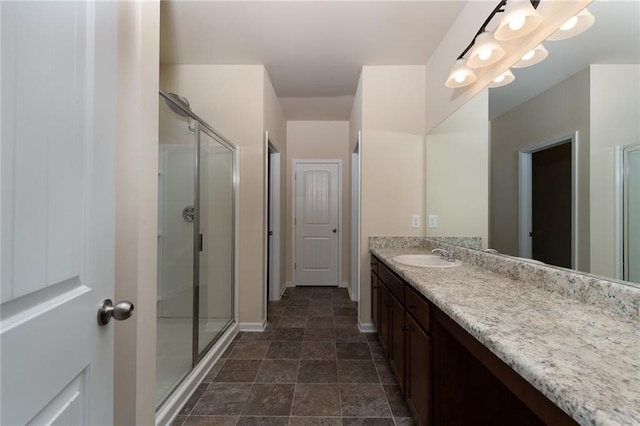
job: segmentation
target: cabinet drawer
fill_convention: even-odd
[[[378,275],[380,280],[387,286],[390,291],[400,302],[400,303],[404,304],[404,282],[386,267],[383,263],[379,262],[378,267]]]
[[[377,258],[375,256],[371,255],[370,257],[371,269],[373,273],[377,275],[378,273],[378,266],[379,262]]]
[[[429,303],[415,290],[408,284],[405,291],[405,305],[407,312],[409,312],[416,321],[426,332],[430,332],[430,310]]]

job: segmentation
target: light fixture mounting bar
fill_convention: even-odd
[[[485,32],[486,28],[495,16],[496,14],[504,12],[507,0],[501,0],[488,17],[477,32],[470,43],[458,57],[457,59],[462,59],[467,52],[474,46],[476,39],[481,33]],[[530,0],[533,7],[536,10],[541,0]]]

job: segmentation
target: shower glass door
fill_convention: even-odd
[[[159,163],[158,186],[158,238],[157,253],[158,257],[157,302],[157,356],[156,377],[157,381],[156,404],[160,404],[189,372],[192,368],[193,304],[194,291],[193,282],[193,239],[194,229],[193,212],[195,196],[194,185],[196,146],[195,133],[190,130],[187,118],[171,110],[161,98],[159,105]]]
[[[156,406],[161,407],[182,383],[189,383],[189,374],[234,320],[235,188],[235,148],[190,110],[186,99],[161,92],[159,119],[158,234],[157,335],[157,381]]]
[[[228,327],[233,317],[234,242],[233,171],[233,151],[213,134],[202,128],[200,133],[199,182],[199,228],[203,247],[199,254],[199,298],[198,357],[202,356],[218,335]]]

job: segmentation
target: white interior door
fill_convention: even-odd
[[[325,162],[296,162],[295,167],[295,241],[294,280],[295,286],[339,286],[339,263],[341,252],[340,224],[341,176],[340,163],[336,161]]]
[[[117,8],[117,2],[44,2],[1,2],[1,117],[2,139],[1,274],[0,313],[0,424],[108,425],[113,423],[113,322],[101,328],[97,322],[97,311],[101,300],[113,297],[114,273]]]

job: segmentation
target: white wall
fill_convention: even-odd
[[[640,143],[640,65],[590,65],[590,174],[589,178],[591,197],[590,201],[591,265],[591,273],[610,277],[615,277],[615,213],[614,190],[615,186],[614,147]]]
[[[135,305],[135,314],[126,321],[115,324],[114,389],[114,425],[155,424],[156,364],[156,275],[157,213],[158,99],[159,27],[159,1],[119,2],[118,85],[118,121],[116,203],[116,267],[115,300],[131,300]]]
[[[489,175],[489,143],[488,90],[484,90],[428,133],[426,137],[426,215],[437,215],[437,228],[426,228],[426,236],[431,237],[482,237],[483,248],[487,248],[489,219],[488,215],[489,193],[488,179]]]
[[[292,202],[293,182],[293,160],[316,159],[337,159],[342,160],[342,227],[341,231],[342,245],[342,282],[349,282],[349,259],[350,205],[350,178],[349,122],[345,121],[287,121],[287,151],[286,162],[287,166],[286,177],[287,188],[286,195],[286,260],[287,281],[291,283],[293,274],[293,219]]]
[[[261,326],[266,316],[263,306],[264,297],[263,288],[264,236],[265,232],[263,215],[264,201],[264,67],[260,65],[168,65],[161,67],[160,87],[169,92],[173,92],[185,97],[189,100],[192,110],[233,143],[239,147],[240,165],[240,187],[237,207],[239,211],[239,236],[238,317],[241,325],[253,326],[257,327]]]
[[[365,326],[371,324],[371,294],[368,237],[373,236],[424,236],[425,190],[424,138],[425,128],[425,66],[364,66],[361,76],[362,145],[361,150],[362,175],[361,212],[361,237],[359,322]],[[420,228],[411,228],[411,218],[412,214],[419,214],[423,220]],[[357,125],[358,105],[354,105],[354,130]]]
[[[357,142],[358,132],[362,130],[362,77],[360,77],[357,88],[356,93],[354,97],[352,108],[350,116],[349,127],[349,152],[354,152]]]
[[[590,137],[589,114],[589,69],[587,68],[566,79],[549,89],[499,117],[491,122],[491,146],[490,243],[492,247],[505,254],[518,255],[518,151],[539,146],[547,142],[576,131],[578,132],[578,172],[579,176],[578,207],[579,211],[578,224],[578,270],[589,271],[589,151]]]

